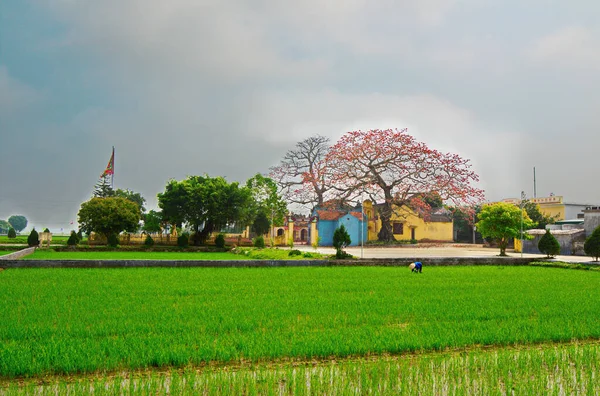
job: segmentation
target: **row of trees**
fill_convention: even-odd
[[[11,215],[6,222],[6,220],[0,220],[0,234],[8,234],[11,229],[15,230],[18,233],[25,229],[27,226],[28,222],[25,216],[21,215]]]
[[[144,207],[145,200],[141,195],[130,190],[114,190],[105,180],[96,185],[93,198],[82,204],[78,216],[80,227],[85,233],[96,232],[114,241],[116,235],[123,231],[134,232],[140,229],[140,222],[143,221],[142,230],[149,233],[158,232],[168,227],[186,227],[192,231],[192,240],[195,245],[203,244],[213,231],[219,231],[225,227],[235,225],[243,227],[251,224],[257,234],[265,234],[270,228],[272,223],[282,225],[287,211],[287,206],[278,193],[276,183],[268,177],[257,174],[242,185],[236,182],[229,183],[224,177],[192,176],[180,181],[174,180],[168,181],[164,192],[158,194],[159,211],[150,210],[147,214]]]
[[[286,201],[307,207],[311,210],[317,206],[323,206],[326,201],[353,202],[368,199],[377,203],[377,213],[382,222],[382,227],[378,235],[378,240],[392,242],[394,238],[391,221],[395,210],[398,214],[404,205],[425,213],[432,208],[423,197],[436,195],[445,203],[468,212],[485,198],[482,190],[474,186],[478,181],[478,175],[472,171],[470,161],[452,153],[444,153],[431,148],[408,134],[406,129],[398,130],[388,129],[350,132],[343,135],[333,146],[327,137],[314,136],[297,143],[295,149],[288,151],[279,164],[271,169],[270,176],[277,182]]]

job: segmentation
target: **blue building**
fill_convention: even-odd
[[[361,238],[365,243],[368,239],[368,224],[366,216],[361,213],[361,207],[346,210],[338,209],[330,209],[316,208],[313,213],[317,220],[317,231],[320,238],[320,246],[333,246],[333,235],[336,229],[342,225],[346,228],[351,240],[350,246],[357,246],[361,244]]]

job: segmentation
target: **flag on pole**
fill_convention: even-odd
[[[107,175],[114,175],[114,148],[113,146],[112,153],[112,154],[107,166],[103,173],[101,174],[101,178],[106,176]]]

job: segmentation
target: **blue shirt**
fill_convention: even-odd
[[[422,263],[420,262],[415,262],[415,269],[422,269]]]

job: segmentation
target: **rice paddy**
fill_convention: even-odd
[[[389,394],[400,395],[457,395],[488,394],[547,395],[584,394],[595,395],[600,393],[600,346],[596,343],[573,343],[500,349],[478,349],[447,353],[386,356],[315,362],[301,362],[255,365],[191,368],[162,371],[123,372],[84,377],[44,379],[42,383],[35,381],[26,381],[21,384],[10,383],[0,388],[0,394],[75,395],[92,393],[101,395],[156,394],[168,394],[303,395],[316,394],[339,395]]]
[[[422,274],[412,274],[404,267],[299,267],[294,268],[155,268],[115,269],[22,269],[0,271],[0,378],[38,378],[48,375],[76,375],[157,368],[168,369],[216,364],[223,366],[245,362],[262,365],[278,361],[392,355],[438,351],[482,345],[503,346],[594,339],[600,338],[600,293],[598,272],[535,267],[430,267]]]

